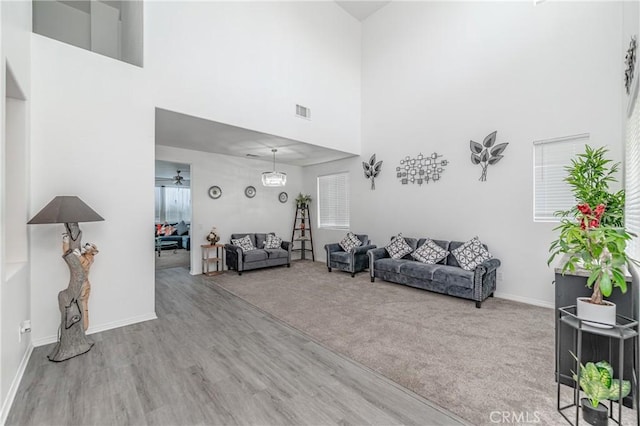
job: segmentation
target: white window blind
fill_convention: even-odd
[[[578,154],[584,151],[584,146],[589,142],[589,134],[576,135],[539,141],[534,141],[534,221],[560,221],[553,213],[560,210],[569,210],[575,203],[571,188],[564,180],[567,176],[566,166],[571,165],[571,160]]]
[[[638,107],[639,99],[637,97],[633,111],[627,123],[625,154],[625,228],[633,234],[640,235],[640,107]],[[627,254],[634,259],[640,260],[640,244],[638,237],[634,237],[627,246]]]
[[[318,191],[318,228],[349,229],[349,173],[340,173],[317,177]]]

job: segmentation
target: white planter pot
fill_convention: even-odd
[[[616,305],[613,303],[605,300],[602,305],[593,304],[589,302],[590,298],[586,297],[577,298],[577,316],[584,321],[584,323],[595,327],[604,328],[610,328],[616,324]]]

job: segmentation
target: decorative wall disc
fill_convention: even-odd
[[[211,186],[208,190],[208,195],[213,199],[219,199],[222,193],[221,188],[218,186]]]
[[[288,194],[285,192],[281,192],[278,196],[279,201],[282,203],[286,203],[288,200]]]
[[[246,197],[251,198],[252,198],[256,195],[256,191],[255,187],[251,186],[247,186],[245,189],[245,193]]]
[[[396,167],[397,177],[403,185],[409,183],[421,185],[424,183],[435,182],[440,180],[445,167],[449,164],[448,160],[443,159],[439,160],[442,156],[434,152],[429,156],[424,156],[421,153],[414,158],[407,156],[400,161],[400,166]]]

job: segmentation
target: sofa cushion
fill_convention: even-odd
[[[331,253],[330,258],[331,261],[348,264],[351,262],[351,254],[343,251],[336,251]]]
[[[249,251],[245,251],[244,256],[244,262],[248,262],[263,261],[267,259],[268,258],[268,254],[266,250],[262,249],[255,249],[255,248]]]
[[[362,242],[356,235],[349,231],[346,236],[339,242],[340,247],[346,252],[351,252],[357,247],[361,246]]]
[[[281,238],[271,234],[267,234],[266,239],[264,243],[264,248],[267,249],[278,249],[280,248],[282,243],[282,239]]]
[[[188,226],[187,225],[184,221],[180,221],[176,226],[176,230],[178,235],[180,236],[187,235],[189,230]]]
[[[374,265],[374,269],[382,271],[395,273],[399,273],[402,266],[408,262],[412,262],[405,259],[400,259],[384,258],[376,260]]]
[[[265,248],[265,244],[267,237],[267,235],[275,235],[275,233],[271,232],[267,233],[258,233],[254,234],[255,238],[254,242],[254,246],[257,248]]]
[[[416,248],[409,245],[402,236],[400,233],[398,236],[392,239],[390,243],[385,247],[391,258],[395,259],[399,259],[409,254]]]
[[[242,250],[246,252],[254,250],[255,248],[253,245],[252,239],[251,239],[250,235],[245,235],[244,237],[235,239],[231,238],[231,243],[241,248]]]
[[[437,265],[437,267],[434,271],[432,280],[439,283],[466,288],[473,289],[474,276],[474,272],[465,270],[459,267],[448,266],[446,265]]]
[[[422,263],[417,261],[406,261],[400,268],[400,273],[404,275],[409,277],[427,280],[432,280],[435,270],[441,266],[439,265]]]
[[[460,267],[468,271],[474,270],[479,265],[486,260],[492,258],[492,256],[476,236],[455,249],[451,251]]]
[[[436,243],[432,240],[427,238],[423,244],[414,251],[411,255],[413,258],[423,263],[431,264],[435,264],[441,261],[446,258],[449,252]]]
[[[288,258],[288,251],[280,248],[275,248],[277,249],[267,249],[263,250],[267,253],[269,259],[282,258]]]

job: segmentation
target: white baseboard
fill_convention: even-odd
[[[34,348],[34,346],[30,343],[29,343],[21,361],[18,367],[18,369],[12,382],[6,397],[2,404],[2,408],[0,410],[0,425],[4,425],[7,419],[8,414],[15,398],[19,386]]]
[[[121,327],[156,319],[157,319],[155,311],[150,313],[125,319],[102,324],[94,327],[90,326],[86,333],[88,335]],[[57,335],[53,335],[37,339],[32,342],[34,347],[38,347],[57,342],[58,338]]]
[[[524,303],[532,305],[537,306],[548,308],[555,309],[555,305],[554,303],[526,297],[498,292],[496,291],[494,294],[495,297]]]

